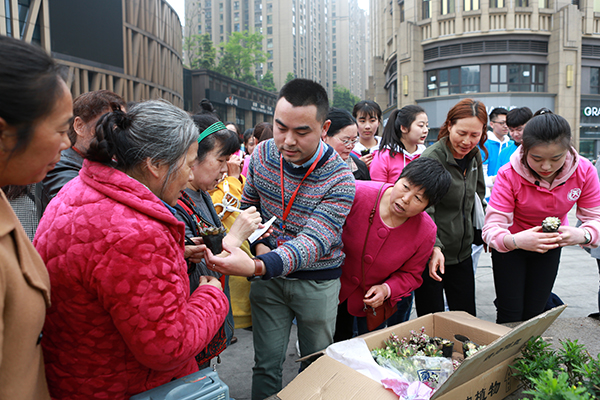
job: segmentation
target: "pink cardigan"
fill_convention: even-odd
[[[346,256],[342,269],[341,286],[339,298],[341,302],[348,300],[348,312],[355,316],[365,316],[363,309],[363,301],[361,257],[365,240],[367,244],[365,256],[365,286],[367,290],[374,285],[387,284],[391,290],[390,301],[394,304],[422,285],[422,274],[434,247],[437,227],[425,211],[409,219],[397,228],[389,228],[382,220],[377,206],[372,225],[367,239],[368,218],[376,200],[378,205],[382,198],[376,199],[381,183],[369,181],[356,181],[356,193],[353,205],[343,230],[342,239]],[[385,184],[382,194],[393,185]]]
[[[40,223],[34,244],[47,266],[52,286],[51,295],[52,305],[47,314],[42,343],[50,392],[53,398],[86,399],[123,399],[199,370],[194,356],[208,344],[224,320],[229,308],[225,294],[217,288],[208,285],[199,287],[191,296],[186,262],[183,257],[184,224],[176,219],[162,202],[140,182],[115,169],[86,160],[79,176],[67,184],[50,203]]]
[[[503,166],[498,172],[490,201],[487,207],[483,236],[484,241],[500,252],[509,252],[503,243],[506,234],[519,232],[540,225],[546,217],[553,216],[560,218],[563,225],[568,225],[567,215],[573,206],[577,203],[577,218],[583,222],[583,227],[587,228],[593,238],[588,247],[597,247],[600,243],[600,186],[595,167],[586,159],[577,154],[573,155],[569,152],[562,170],[550,185],[545,181],[536,179],[527,167],[521,163],[522,146],[511,156],[510,163]]]

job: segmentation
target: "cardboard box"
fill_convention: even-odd
[[[424,326],[427,334],[453,340],[456,333],[464,335],[474,342],[487,347],[465,360],[462,364],[434,394],[431,400],[501,400],[517,389],[519,383],[517,379],[512,377],[509,367],[523,345],[533,336],[541,335],[567,306],[560,306],[525,322],[513,329],[478,319],[464,312],[446,312],[427,315],[386,329],[370,333],[362,336],[370,349],[381,347],[392,332],[402,337],[408,337],[411,330],[419,330]],[[360,400],[399,399],[394,393],[384,388],[381,384],[334,360],[325,354],[314,362],[277,395],[282,400],[322,399],[327,400]]]

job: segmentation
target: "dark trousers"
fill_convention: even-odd
[[[513,250],[504,254],[492,249],[492,257],[494,281],[496,294],[497,323],[504,323],[525,321],[542,313],[552,290],[557,275],[561,252],[561,247],[542,254],[523,250]]]
[[[457,264],[449,265],[445,265],[445,274],[441,275],[442,281],[440,282],[436,281],[429,276],[429,269],[427,266],[423,273],[423,283],[420,288],[415,290],[415,297],[416,309],[418,316],[422,316],[431,313],[444,311],[444,291],[445,293],[448,306],[451,311],[464,311],[476,316],[475,293],[475,282],[472,259],[469,255],[467,259]]]

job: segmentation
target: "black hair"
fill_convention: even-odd
[[[419,158],[407,164],[404,168],[398,180],[405,178],[412,184],[424,189],[424,194],[428,201],[428,207],[438,204],[448,191],[450,187],[452,179],[450,174],[438,160],[424,157]]]
[[[244,131],[243,138],[244,144],[248,143],[249,139],[254,136],[254,130],[253,128],[249,128]]]
[[[539,115],[548,114],[553,114],[553,112],[549,109],[544,107],[539,109],[533,114],[534,117]]]
[[[529,152],[534,146],[557,143],[570,151],[574,156],[574,150],[571,144],[571,130],[569,124],[566,119],[559,115],[553,113],[546,109],[545,113],[533,117],[525,126],[522,139],[523,154],[521,160],[522,163],[529,168],[526,159]]]
[[[202,162],[208,154],[218,145],[220,149],[218,157],[229,156],[236,152],[240,149],[240,144],[238,138],[238,134],[225,128],[209,135],[199,142],[198,149],[198,162]],[[204,99],[201,103],[201,112],[191,117],[201,133],[213,124],[220,121],[216,114],[211,110],[215,110],[209,100]]]
[[[527,107],[521,107],[519,108],[515,108],[509,111],[506,118],[506,123],[509,128],[516,128],[525,124],[533,117],[532,111]]]
[[[11,155],[27,147],[32,138],[34,126],[39,119],[48,115],[53,109],[57,100],[62,93],[61,82],[64,78],[63,71],[45,51],[39,47],[10,37],[0,35],[0,53],[2,57],[0,64],[0,117],[9,125],[17,129],[17,141],[15,146],[11,151]]]
[[[393,159],[400,149],[405,149],[405,147],[401,140],[402,136],[402,127],[405,127],[408,131],[418,115],[426,112],[423,108],[417,105],[407,105],[400,109],[397,109],[392,112],[384,129],[380,146],[380,148],[388,149]]]
[[[296,78],[287,83],[281,88],[278,99],[285,98],[293,107],[298,107],[314,105],[317,109],[316,118],[322,125],[326,120],[327,114],[329,110],[329,102],[326,90],[319,83],[306,79]]]
[[[381,123],[382,115],[382,111],[380,107],[376,102],[369,100],[364,100],[359,102],[354,105],[352,113],[353,117],[358,119],[360,117],[359,114],[363,114],[370,117],[376,117]]]
[[[327,136],[332,137],[336,135],[342,129],[348,126],[353,125],[357,126],[357,122],[355,118],[346,110],[338,108],[331,108],[326,118],[331,121],[331,123],[327,132]]]
[[[496,116],[501,115],[507,115],[508,113],[508,112],[505,108],[501,107],[496,107],[490,112],[489,117],[490,121],[493,122],[495,122],[491,120],[495,119]]]

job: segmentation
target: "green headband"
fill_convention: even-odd
[[[199,143],[205,138],[211,134],[224,129],[227,129],[223,122],[219,121],[213,124],[203,131],[200,135],[198,139],[198,143]]]

